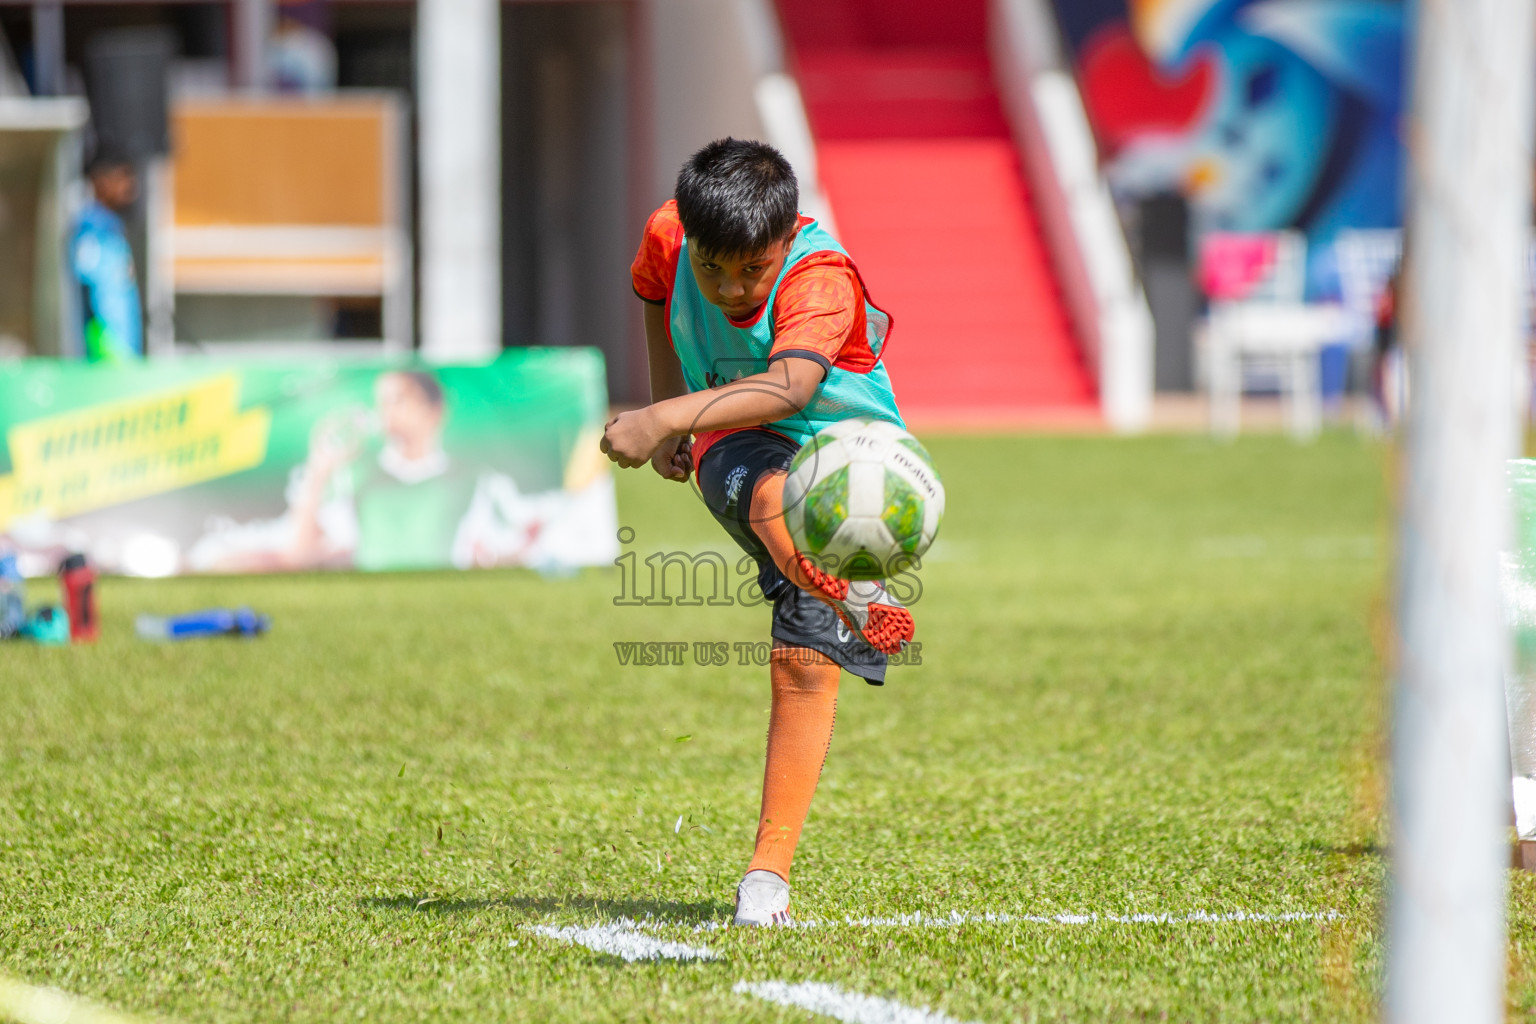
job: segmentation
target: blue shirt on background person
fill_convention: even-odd
[[[70,264],[80,287],[84,354],[89,362],[119,362],[143,357],[142,308],[132,252],[121,213],[131,205],[137,193],[137,180],[131,161],[105,150],[98,152],[86,170],[92,184],[92,197],[80,213],[70,247]]]

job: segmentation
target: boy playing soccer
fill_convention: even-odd
[[[857,416],[902,423],[880,355],[891,320],[869,301],[855,265],[836,240],[814,221],[798,214],[798,188],[792,169],[778,151],[762,143],[727,139],[706,145],[681,169],[673,199],[651,215],[632,272],[634,290],[643,301],[653,404],[609,421],[601,449],[625,469],[649,463],[664,478],[684,482],[695,472],[700,494],[721,526],[758,562],[761,592],[772,603],[771,710],[762,804],[754,855],[736,896],[735,924],[763,925],[787,922],[791,859],[831,742],[840,666],[876,685],[883,683],[886,660],[914,636],[913,618],[878,583],[853,584],[820,571],[795,550],[781,513],[787,466],[801,445],[826,425]]]

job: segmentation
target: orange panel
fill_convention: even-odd
[[[253,294],[380,295],[386,287],[385,265],[382,258],[354,257],[288,257],[280,258],[177,258],[174,262],[174,276],[177,292],[183,294]]]
[[[200,101],[181,104],[173,111],[175,220],[179,226],[228,225],[276,225],[378,226],[391,221],[385,168],[395,155],[387,152],[391,111],[384,101],[354,99],[334,102]]]

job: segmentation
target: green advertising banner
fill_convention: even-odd
[[[618,552],[612,479],[598,445],[607,407],[603,362],[597,349],[511,349],[487,366],[432,366],[409,360],[230,361],[198,358],[118,367],[35,360],[0,365],[0,533],[16,547],[24,573],[50,573],[64,553],[83,550],[103,571],[146,576],[332,569],[390,570],[525,566],[557,570],[611,562]]]

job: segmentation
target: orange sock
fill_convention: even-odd
[[[761,810],[754,855],[748,870],[768,869],[788,881],[793,856],[829,749],[835,718],[840,668],[827,657],[810,649],[775,645],[770,662],[772,702]]]
[[[794,585],[814,593],[818,591],[817,582],[805,573],[799,552],[795,548],[783,517],[783,489],[788,473],[774,472],[761,477],[754,488],[751,509],[751,524],[753,531],[766,546],[775,564]]]
[[[808,649],[775,644],[770,663],[772,702],[762,803],[754,856],[748,870],[768,869],[788,881],[793,855],[825,761],[834,724],[840,669],[829,657]],[[782,493],[786,473],[773,473],[760,478],[752,495],[752,527],[786,576],[803,589],[814,590],[814,583],[801,570],[799,557],[782,517]]]

